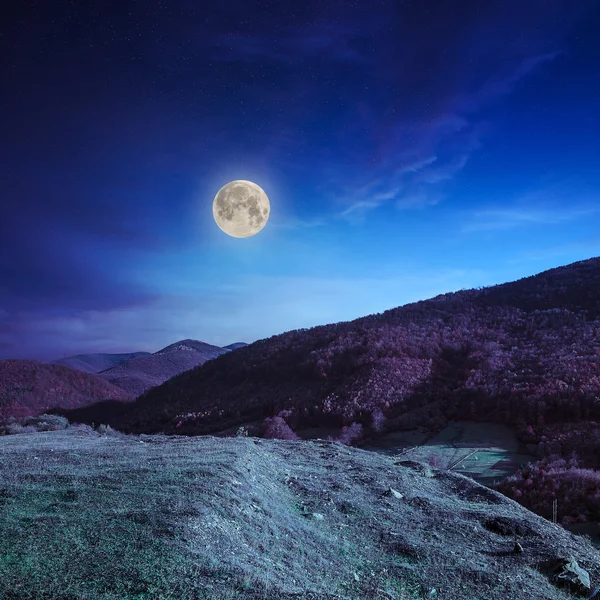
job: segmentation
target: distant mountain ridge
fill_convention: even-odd
[[[171,344],[160,350],[154,353],[154,355],[160,355],[180,351],[192,351],[202,353],[212,357],[216,349],[217,350],[225,350],[223,348],[200,341],[191,339],[184,339]]]
[[[224,346],[224,348],[232,350],[238,349],[243,347],[248,346],[248,344],[244,342],[235,342],[237,343],[233,343],[226,346]]]
[[[351,321],[289,332],[261,340],[177,376],[146,393],[111,422],[108,412],[105,421],[128,432],[206,434],[258,422],[276,416],[293,430],[319,425],[343,428],[353,424],[363,437],[375,435],[380,431],[421,426],[439,429],[455,417],[512,423],[522,430],[528,425],[539,427],[576,418],[600,419],[600,259],[593,258],[502,285],[447,294]],[[260,436],[262,429],[257,425],[253,433]]]
[[[42,363],[32,360],[9,359],[0,361],[0,422],[10,417],[19,418],[38,415],[54,407],[61,407],[67,409],[75,409],[109,399],[127,402],[132,401],[133,397],[120,388],[114,386],[96,375],[73,369],[63,365]]]
[[[135,397],[139,396],[151,388],[159,385],[176,375],[200,365],[222,354],[230,352],[230,350],[191,339],[184,339],[167,346],[153,354],[138,357],[98,373],[99,376]]]
[[[116,366],[129,360],[143,356],[148,356],[152,353],[146,352],[133,352],[129,353],[93,353],[76,355],[55,360],[50,362],[50,364],[60,364],[70,368],[90,373],[97,373]]]
[[[140,352],[120,353],[94,353],[80,354],[61,358],[49,362],[49,364],[60,364],[81,371],[91,373],[98,373],[110,369],[130,360],[144,356],[149,356],[154,354],[150,352],[138,351]],[[189,339],[185,339],[174,343],[154,353],[155,354],[164,354],[176,350],[192,350],[200,352],[206,352],[211,355],[216,346],[195,340]],[[236,342],[223,347],[226,350],[233,350],[247,346],[248,344],[244,342]]]

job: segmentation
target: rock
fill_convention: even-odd
[[[392,496],[398,499],[402,499],[404,497],[403,494],[394,489],[390,487],[382,494],[385,496]]]
[[[306,518],[311,518],[315,520],[324,520],[324,515],[320,513],[304,512],[300,514]]]
[[[589,573],[578,565],[577,561],[572,556],[568,559],[563,559],[559,565],[553,578],[555,582],[566,586],[576,593],[583,594],[589,594],[591,590],[591,586]]]
[[[514,548],[514,553],[517,554],[523,553],[524,550],[522,546],[519,542],[516,542]]]

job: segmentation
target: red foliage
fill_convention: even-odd
[[[0,421],[4,421],[11,417],[20,418],[39,415],[54,407],[61,407],[72,409],[90,405],[102,400],[111,399],[126,401],[134,400],[127,393],[96,376],[56,364],[45,364],[30,360],[1,360],[0,365]]]
[[[337,439],[337,441],[343,444],[347,445],[351,445],[361,439],[363,435],[363,426],[359,423],[352,423],[351,425],[343,427],[340,434]]]
[[[291,428],[287,424],[283,418],[279,416],[264,419],[264,437],[271,439],[275,438],[285,440],[298,440],[299,438]]]
[[[549,519],[552,517],[552,500],[557,499],[559,517],[563,523],[574,522],[596,521],[600,520],[600,471],[581,468],[575,454],[570,460],[554,455],[545,458],[535,464],[529,464],[495,486],[498,491],[514,499],[524,506],[536,513]]]

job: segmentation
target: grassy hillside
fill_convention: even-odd
[[[592,587],[600,580],[600,555],[589,542],[525,510],[516,503],[460,475],[433,469],[419,462],[403,460],[324,441],[285,441],[238,437],[106,436],[83,428],[0,437],[0,597],[4,600],[165,600],[238,599],[289,600],[385,600],[509,598],[513,600],[565,600],[577,597],[554,581],[552,574],[562,558],[572,557],[590,574]],[[515,539],[522,545],[523,553],[514,553]]]

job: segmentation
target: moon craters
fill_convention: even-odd
[[[265,226],[270,214],[270,202],[264,190],[254,183],[246,180],[235,180],[222,187],[215,197],[213,204],[213,215],[217,224],[221,230],[234,237],[248,237],[256,234]]]

